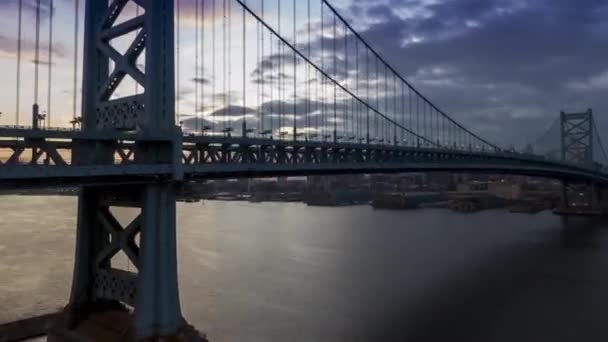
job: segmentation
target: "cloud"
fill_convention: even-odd
[[[195,77],[190,80],[194,83],[203,84],[209,84],[210,82],[210,80],[206,78],[202,77],[198,77],[198,78]]]
[[[23,7],[23,11],[25,15],[31,15],[36,13],[37,7],[37,0],[23,0],[22,3]],[[8,10],[13,11],[16,15],[19,3],[19,0],[4,0],[0,3],[0,7],[3,11]],[[47,1],[40,1],[40,10],[41,20],[46,20],[50,11],[50,3]]]
[[[344,13],[358,13],[356,25],[363,28],[360,32],[396,69],[432,100],[452,116],[484,137],[503,145],[513,142],[524,142],[542,134],[545,126],[557,118],[560,110],[593,107],[596,113],[608,112],[608,100],[604,94],[608,80],[608,51],[605,47],[608,34],[605,17],[608,13],[608,3],[591,0],[572,1],[564,0],[525,1],[521,0],[415,0],[409,1],[380,0],[371,2],[357,2],[343,9]],[[599,116],[595,119],[601,122],[606,120]],[[607,121],[602,126],[608,130]]]
[[[608,69],[600,74],[590,77],[585,80],[579,81],[574,81],[568,84],[567,87],[575,91],[581,91],[579,92],[602,90],[608,90]]]
[[[244,115],[250,115],[256,113],[256,109],[252,108],[235,105],[230,105],[228,106],[214,111],[207,115],[207,117],[241,117]]]

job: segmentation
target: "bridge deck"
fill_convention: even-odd
[[[500,151],[462,150],[405,146],[322,141],[284,140],[235,137],[224,137],[193,135],[178,136],[173,141],[180,146],[181,154],[175,158],[181,162],[161,164],[141,164],[136,161],[139,145],[133,141],[147,141],[134,133],[87,134],[73,130],[34,130],[14,127],[10,128],[0,128],[0,181],[5,185],[28,186],[44,186],[56,184],[81,184],[147,182],[176,176],[184,179],[290,175],[430,171],[481,172],[505,173],[571,179],[587,180],[608,183],[608,175],[598,168],[588,167],[552,160],[539,156]],[[73,147],[90,140],[99,141],[110,146],[114,152],[114,164],[84,165],[72,162]]]

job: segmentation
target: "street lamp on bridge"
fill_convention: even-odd
[[[82,118],[83,117],[80,116],[76,117],[70,121],[70,125],[71,123],[72,125],[73,130],[76,130],[76,126],[79,126],[79,129],[82,122]]]

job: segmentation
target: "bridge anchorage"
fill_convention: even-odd
[[[144,339],[156,340],[163,338],[174,340],[202,341],[207,339],[186,323],[181,313],[177,283],[175,183],[184,177],[178,162],[181,155],[181,132],[176,128],[174,116],[174,10],[172,1],[154,1],[134,0],[146,12],[121,24],[114,24],[128,1],[86,1],[82,132],[83,136],[95,136],[107,131],[135,131],[134,148],[136,162],[176,165],[169,175],[145,184],[122,186],[83,186],[79,194],[76,249],[72,288],[68,305],[50,330],[48,336],[48,341],[81,340],[106,340],[110,341]],[[110,165],[114,164],[115,140],[72,139],[72,165]],[[146,90],[142,93],[127,97],[112,97],[118,85],[128,75]],[[129,224],[123,227],[112,213],[111,207],[125,207],[138,208],[141,213]],[[120,54],[110,45],[109,40],[138,31],[136,38],[124,54]],[[111,258],[122,251],[136,267],[137,272],[124,271],[113,267]],[[146,63],[143,73],[136,65],[136,59],[145,52]],[[110,61],[116,66],[109,73]]]
[[[560,112],[561,159],[565,162],[585,165],[590,168],[600,169],[601,165],[594,161],[594,148],[602,148],[601,144],[595,146],[595,138],[596,128],[592,110],[590,109],[585,112],[575,113]],[[562,183],[561,202],[555,213],[561,215],[608,215],[608,188],[592,180],[585,181],[564,179]]]

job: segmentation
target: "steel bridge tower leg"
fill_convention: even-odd
[[[176,183],[184,178],[181,163],[182,133],[175,124],[174,45],[174,1],[158,0],[86,0],[82,122],[84,138],[73,141],[72,164],[80,165],[113,166],[120,142],[99,138],[104,132],[127,131],[135,133],[134,156],[129,162],[135,164],[167,164],[173,166],[172,177],[159,178],[158,182],[146,184],[101,185],[81,188],[79,196],[75,261],[70,302],[50,332],[47,340],[156,340],[160,339],[202,341],[206,339],[188,325],[182,317],[178,291],[176,237]],[[127,75],[140,84],[143,93],[120,96],[114,92]],[[117,24],[117,19],[129,1],[144,8],[140,16]],[[128,225],[122,225],[113,210],[116,206],[135,209],[140,211]],[[124,54],[111,47],[110,40],[134,33],[136,37]],[[122,251],[137,271],[120,269],[112,259]],[[145,53],[145,71],[140,70],[136,60]],[[110,73],[110,61],[115,65]]]
[[[561,155],[563,161],[579,164],[592,167],[594,162],[593,160],[594,138],[593,140],[594,126],[593,113],[591,109],[581,113],[560,113],[561,131]],[[599,197],[598,186],[595,184],[582,183],[579,181],[563,180],[562,184],[561,205],[557,213],[566,214],[597,214],[599,211]]]

